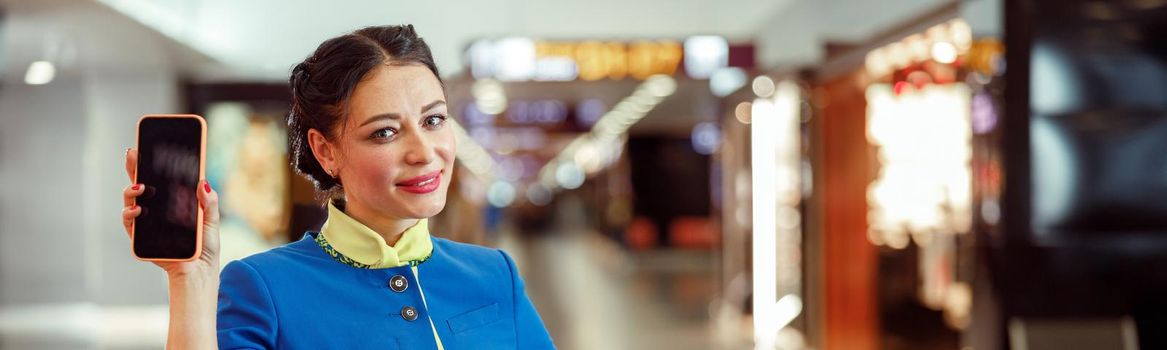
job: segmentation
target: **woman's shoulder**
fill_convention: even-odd
[[[302,239],[230,262],[224,266],[224,270],[240,270],[241,266],[231,265],[246,265],[246,270],[253,270],[260,275],[275,275],[292,274],[299,275],[311,271],[315,271],[326,274],[342,274],[348,270],[344,265],[335,263],[316,243],[310,232]],[[431,237],[433,251],[430,257],[421,267],[428,270],[434,270],[452,274],[485,275],[495,278],[504,277],[511,278],[516,271],[512,258],[501,249],[454,241],[437,237]]]
[[[461,256],[478,256],[482,257],[489,256],[496,256],[500,253],[499,249],[473,244],[460,242],[438,237],[431,237],[433,244],[435,253],[441,252],[445,254]]]
[[[301,240],[289,243],[224,264],[220,274],[221,284],[221,291],[230,284],[240,288],[261,284],[265,286],[261,289],[273,294],[301,294],[341,286],[362,285],[381,278],[383,273],[376,270],[355,268],[336,261],[315,243],[315,232],[310,232]],[[321,288],[309,288],[305,286],[316,286]]]
[[[450,262],[457,266],[472,270],[494,270],[509,277],[514,271],[514,263],[511,257],[504,251],[500,249],[459,242],[437,237],[432,238],[434,248],[433,257],[440,261]]]
[[[246,265],[254,269],[264,269],[274,267],[286,268],[290,264],[301,265],[306,264],[313,265],[318,263],[327,262],[326,256],[315,244],[313,233],[309,232],[304,235],[302,239],[295,241],[238,259],[228,262],[223,268],[235,264],[241,264]]]

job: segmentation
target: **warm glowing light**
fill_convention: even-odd
[[[893,88],[895,95],[900,95],[907,91],[911,86],[911,84],[905,81],[899,81],[894,84],[894,88]]]
[[[968,53],[972,45],[972,33],[967,23],[960,19],[956,19],[932,27],[919,34],[915,34],[873,50],[865,56],[865,67],[871,77],[882,78],[898,69],[905,68],[917,63],[931,59],[944,64],[954,64],[961,55]]]
[[[801,243],[799,214],[801,161],[800,150],[800,88],[789,81],[777,85],[772,98],[758,98],[749,105],[751,117],[751,161],[753,224],[752,249],[754,337],[756,349],[774,349],[780,332],[802,311],[801,299],[797,294],[801,289]]]
[[[886,47],[887,51],[888,59],[894,69],[904,68],[912,63],[911,54],[905,42],[895,42]]]
[[[868,191],[869,225],[882,236],[871,241],[884,243],[895,248],[905,247],[914,233],[917,240],[927,241],[932,233],[958,233],[967,232],[971,223],[971,155],[970,92],[963,84],[929,85],[921,89],[902,93],[896,92],[886,84],[876,84],[867,89],[868,113],[868,140],[878,147],[878,158],[881,164],[876,180],[871,183]]]
[[[662,98],[673,94],[676,90],[677,85],[675,79],[668,75],[658,74],[648,78],[642,88],[646,89],[653,97]]]
[[[475,99],[475,104],[480,112],[490,115],[498,115],[507,109],[507,99],[504,88],[500,82],[489,79],[483,79],[475,82],[471,88],[471,92]]]
[[[957,50],[955,46],[948,42],[937,42],[932,45],[931,54],[932,59],[940,63],[947,64],[951,64],[955,62],[957,57]]]
[[[907,37],[904,41],[906,47],[911,61],[914,62],[922,61],[928,59],[930,46],[923,35],[917,34]]]
[[[697,36],[687,39],[684,44],[673,40],[642,41],[628,42],[591,40],[579,41],[554,41],[517,37],[505,38],[497,40],[478,40],[468,47],[464,55],[471,74],[476,79],[497,79],[503,81],[569,81],[573,80],[594,81],[606,79],[620,80],[629,77],[642,80],[656,74],[675,75],[684,62],[686,72],[695,79],[705,79],[728,65],[728,44],[724,38],[712,36]]]
[[[735,108],[735,119],[744,124],[751,124],[751,116],[752,106],[751,102],[740,102]]]
[[[950,37],[956,48],[961,52],[965,52],[971,48],[972,42],[972,32],[970,26],[964,20],[956,19],[949,22],[949,29]]]
[[[910,73],[905,77],[905,81],[912,85],[915,89],[921,89],[928,84],[933,82],[933,78],[925,71],[921,70],[917,70]]]
[[[491,176],[494,165],[494,160],[486,150],[482,147],[480,143],[471,136],[457,121],[451,120],[458,146],[456,152],[456,160],[465,167],[472,173],[480,177],[487,177]],[[487,135],[493,135],[488,130],[484,129]]]
[[[763,75],[755,78],[752,83],[752,90],[757,97],[769,97],[774,94],[775,90],[775,82],[768,76]]]
[[[877,77],[885,76],[891,72],[891,64],[888,60],[885,49],[875,49],[867,54],[865,58],[865,67],[870,76]]]

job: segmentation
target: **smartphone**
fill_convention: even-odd
[[[142,208],[142,213],[135,219],[131,228],[132,236],[131,241],[133,254],[138,260],[157,261],[190,261],[200,258],[203,237],[202,224],[204,213],[197,199],[198,184],[205,177],[206,123],[202,116],[169,114],[165,115],[143,115],[137,123],[137,141],[138,157],[134,183],[145,185],[146,191],[136,199],[136,204]]]

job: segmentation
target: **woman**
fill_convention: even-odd
[[[320,232],[308,232],[301,240],[228,264],[218,273],[218,195],[203,181],[197,196],[205,211],[203,254],[197,262],[157,262],[168,274],[170,284],[169,349],[546,349],[554,346],[524,290],[523,282],[510,257],[502,251],[430,237],[426,219],[442,211],[454,163],[455,139],[448,115],[444,87],[427,45],[410,26],[369,27],[325,41],[303,62],[295,66],[290,80],[293,92],[292,111],[288,119],[294,169],[314,182],[318,191],[329,199],[327,220]],[[132,204],[145,188],[138,183],[126,188],[123,221],[128,230],[141,209]],[[127,151],[127,171],[133,173],[137,151]]]

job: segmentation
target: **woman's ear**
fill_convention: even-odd
[[[323,133],[315,129],[309,129],[307,134],[310,147],[314,156],[325,172],[336,178],[338,171],[338,164],[337,157],[339,153],[337,148],[331,143],[328,140]]]

